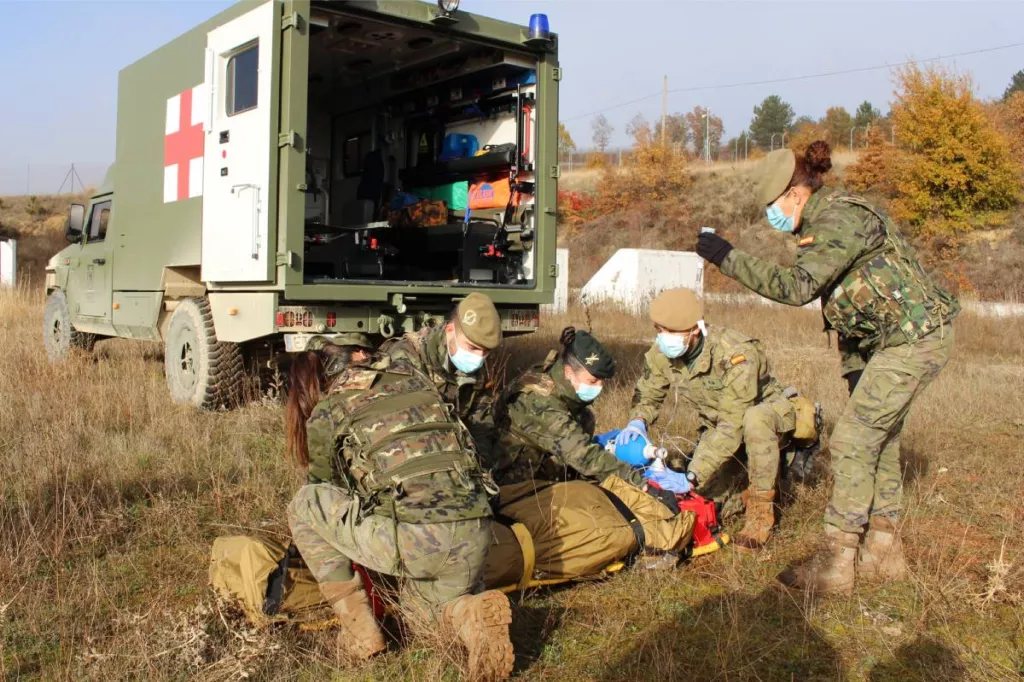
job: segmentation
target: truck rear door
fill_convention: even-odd
[[[202,279],[208,282],[267,282],[272,276],[275,221],[271,220],[273,177],[272,161],[276,159],[277,83],[274,56],[280,45],[281,5],[275,2],[265,3],[208,33],[206,58],[207,82],[210,86],[203,170]]]

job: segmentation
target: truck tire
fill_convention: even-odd
[[[172,401],[179,404],[191,404],[202,409],[215,409],[219,407],[232,407],[240,401],[244,370],[241,350],[238,344],[217,341],[213,320],[208,301],[204,298],[191,298],[180,301],[170,317],[165,345],[165,372]]]
[[[51,362],[56,362],[65,359],[72,348],[79,349],[88,352],[92,352],[96,339],[96,335],[76,331],[71,324],[71,317],[65,294],[57,288],[49,295],[44,313],[43,334],[44,347]]]

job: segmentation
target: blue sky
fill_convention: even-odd
[[[615,143],[624,141],[624,124],[638,112],[653,120],[660,114],[662,75],[668,74],[670,89],[716,86],[880,65],[1024,42],[1024,2],[812,2],[641,0],[462,0],[462,8],[524,24],[532,12],[545,12],[560,37],[560,59],[565,69],[559,113],[580,146],[590,146],[590,112],[655,93],[648,100],[606,111],[616,130]],[[113,157],[118,70],[233,3],[208,0],[0,0],[0,27],[6,27],[0,46],[0,167],[0,194],[25,192],[28,164],[33,165],[30,189],[39,193],[56,191],[73,160],[85,182],[97,182]],[[749,124],[753,106],[768,94],[780,94],[800,115],[821,116],[829,105],[842,105],[852,110],[865,98],[885,112],[893,90],[890,71],[884,70],[774,84],[673,93],[669,98],[669,112],[705,105],[722,118],[729,138]],[[973,74],[980,97],[999,97],[1014,72],[1024,67],[1024,46],[946,60],[946,64]]]

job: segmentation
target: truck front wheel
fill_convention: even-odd
[[[62,290],[57,289],[50,294],[44,313],[43,336],[44,346],[50,360],[56,362],[66,358],[71,348],[75,348],[91,353],[96,340],[96,335],[76,331],[71,324],[71,318],[66,297]]]
[[[180,300],[170,317],[165,345],[165,371],[172,400],[179,404],[191,404],[202,409],[212,409],[223,406],[232,406],[240,400],[244,371],[241,349],[238,344],[217,341],[213,320],[208,301],[204,297]]]

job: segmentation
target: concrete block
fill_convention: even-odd
[[[646,309],[651,299],[663,290],[681,287],[689,288],[702,296],[703,284],[704,260],[693,252],[640,249],[621,249],[610,258],[582,289],[581,298],[586,303],[605,301],[613,302],[640,316]]]

